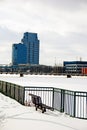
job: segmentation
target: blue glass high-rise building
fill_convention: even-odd
[[[27,63],[32,64],[39,64],[39,41],[37,35],[37,33],[31,33],[28,32],[24,33],[24,35],[22,41],[23,44],[26,45],[27,51]]]
[[[39,64],[39,41],[37,35],[37,33],[31,33],[28,32],[24,33],[23,39],[21,41],[22,43],[17,44],[13,44],[12,49],[12,62],[13,66],[15,64]]]
[[[15,65],[22,64],[26,64],[27,60],[26,56],[27,54],[27,50],[25,45],[20,43],[18,44],[13,44],[12,49],[12,64]]]

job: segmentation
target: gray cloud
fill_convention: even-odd
[[[79,60],[81,56],[83,60],[86,60],[87,59],[86,57],[87,47],[86,49],[87,44],[86,46],[87,42],[87,35],[85,35],[81,33],[78,33],[74,32],[68,34],[70,35],[64,36],[63,36],[57,33],[51,32],[44,32],[46,33],[41,35],[41,41],[42,39],[41,44],[42,44],[41,47],[41,52],[44,52],[41,55],[41,62],[44,62],[42,63],[46,62],[46,64],[52,63],[53,64],[54,64],[55,58],[56,56],[56,60],[57,64],[61,63],[65,60]],[[46,58],[43,57],[46,55]],[[44,37],[45,36],[47,37]]]
[[[19,41],[20,42],[21,39],[20,38],[22,34],[23,33],[18,33],[11,30],[6,27],[0,27],[0,43],[1,41],[3,45],[3,42],[8,42],[6,43],[11,42],[18,42]],[[19,40],[19,39],[20,39],[20,40]]]
[[[61,10],[65,9],[67,11],[72,11],[81,10],[79,9],[83,8],[83,4],[85,6],[86,5],[87,7],[87,0],[27,0],[27,2],[34,2],[32,3],[41,5],[42,4],[44,6],[50,7],[56,9],[61,9]]]
[[[6,27],[0,27],[0,55],[1,53],[0,58],[0,64],[7,64],[11,63],[12,59],[12,44],[15,43],[19,43],[21,40],[23,34],[22,33],[18,33],[11,30]]]
[[[65,60],[76,60],[76,57],[81,57],[86,60],[87,60],[86,55],[87,49],[87,28],[87,16],[86,18],[87,11],[87,7],[86,9],[87,4],[87,0],[15,0],[15,4],[12,0],[4,0],[3,2],[3,6],[1,6],[0,11],[0,38],[1,48],[0,53],[1,51],[2,55],[0,58],[1,59],[3,59],[3,63],[5,62],[6,63],[7,62],[6,58],[10,59],[11,61],[11,55],[12,51],[11,49],[12,43],[19,42],[23,36],[23,33],[27,31],[33,32],[37,32],[38,33],[38,37],[40,41],[40,63],[43,64],[49,64],[53,65],[56,57],[57,62],[61,62]],[[2,63],[2,61],[0,60],[0,63]],[[2,58],[3,55],[4,58]]]

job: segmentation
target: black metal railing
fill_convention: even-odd
[[[31,86],[25,87],[27,86],[22,86],[7,82],[3,81],[0,81],[0,92],[16,100],[20,103],[24,105],[26,103],[30,103],[31,99],[31,96],[29,96],[29,93],[36,95],[41,97],[42,101],[42,103],[54,109],[55,110],[62,112],[64,112],[69,115],[73,117],[79,118],[82,119],[87,119],[87,92],[72,91],[68,90],[62,89],[51,87],[37,87]]]
[[[22,87],[22,86],[11,83],[3,81],[0,81],[0,92],[7,96],[8,96],[14,99],[19,102],[19,103],[24,104],[24,87]]]
[[[29,96],[29,93],[40,96],[42,100],[42,103],[47,104],[45,105],[49,106],[53,108],[53,88],[51,87],[35,87],[31,86],[33,87],[24,87],[25,89],[25,102],[27,102],[27,103],[31,101],[31,96]]]

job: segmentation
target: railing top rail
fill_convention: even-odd
[[[49,89],[53,89],[53,87],[47,87],[43,86],[45,87],[37,86],[24,86],[24,88],[44,88]]]

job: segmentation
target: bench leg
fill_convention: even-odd
[[[44,113],[44,109],[42,107],[42,113]]]
[[[42,113],[46,112],[46,108],[44,107],[42,107]]]
[[[38,107],[36,104],[35,110],[36,108],[36,112]]]

